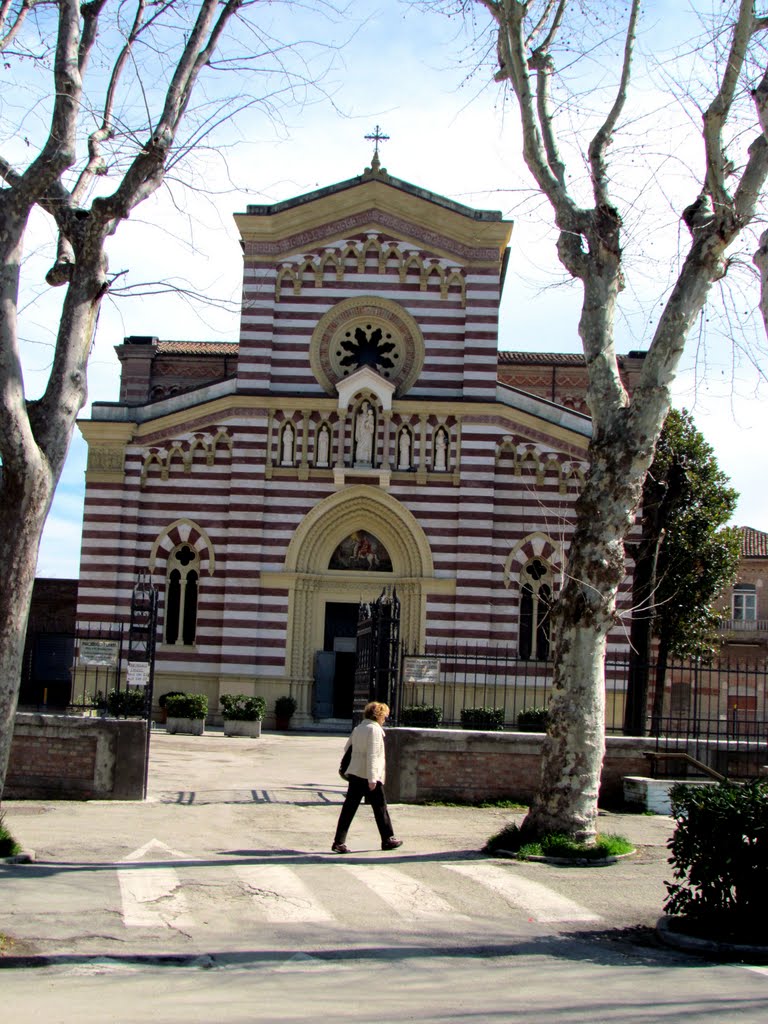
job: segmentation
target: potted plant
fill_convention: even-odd
[[[167,706],[167,700],[169,697],[183,695],[183,691],[170,691],[163,694],[158,698],[158,706],[160,710],[160,720],[161,724],[166,724],[168,715]]]
[[[529,707],[520,711],[517,717],[517,725],[518,731],[529,732],[545,732],[547,727],[548,719],[548,712],[547,708],[541,707]]]
[[[482,707],[462,708],[460,715],[462,728],[474,730],[493,731],[502,731],[504,727],[504,708]]]
[[[244,736],[257,739],[261,733],[261,724],[266,712],[266,702],[264,698],[259,696],[249,696],[242,694],[224,694],[219,697],[224,723],[224,736]]]
[[[181,733],[196,735],[202,735],[204,731],[205,718],[208,711],[208,698],[205,694],[184,693],[166,694],[167,724],[167,731],[172,734]]]
[[[280,696],[275,703],[275,712],[276,728],[285,730],[289,728],[291,718],[295,712],[297,707],[297,701],[291,696]]]
[[[121,691],[113,690],[106,696],[106,712],[111,717],[144,717],[146,713],[146,693],[144,687],[131,689],[127,688]]]

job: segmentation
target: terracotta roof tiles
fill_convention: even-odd
[[[157,341],[157,352],[165,354],[186,354],[237,355],[239,347],[237,342],[211,342],[189,341]]]
[[[768,533],[763,532],[749,527],[741,527],[741,545],[742,549],[741,553],[743,558],[768,558]]]

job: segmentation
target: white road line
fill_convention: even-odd
[[[450,904],[432,889],[400,870],[376,864],[369,867],[360,865],[344,864],[339,866],[370,888],[400,916],[407,918],[426,918],[449,915],[455,919],[464,919],[464,915],[457,914]]]
[[[180,882],[177,872],[173,868],[133,867],[129,869],[118,869],[117,873],[121,892],[124,924],[129,927],[162,927],[188,929],[193,923],[184,894],[179,890]]]
[[[571,900],[558,894],[546,886],[517,875],[513,868],[507,869],[495,865],[482,863],[464,864],[442,863],[441,866],[466,877],[494,891],[520,908],[537,921],[547,923],[573,921],[596,922],[602,918]]]
[[[279,923],[302,922],[325,922],[334,920],[333,916],[317,899],[312,891],[296,874],[291,868],[281,865],[242,865],[234,867],[234,871],[244,884],[250,889],[254,902],[269,921]]]

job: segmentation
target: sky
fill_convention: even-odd
[[[475,69],[462,20],[440,17],[425,5],[357,0],[350,16],[313,18],[308,11],[275,7],[276,31],[301,30],[306,38],[322,38],[333,47],[314,53],[320,65],[330,66],[322,82],[323,95],[311,94],[303,107],[286,107],[283,124],[277,124],[257,105],[213,139],[217,146],[195,156],[185,172],[195,188],[183,188],[175,179],[135,211],[109,243],[110,270],[125,271],[119,282],[132,286],[169,277],[216,300],[217,305],[196,305],[177,295],[108,298],[103,304],[89,367],[89,400],[112,401],[118,398],[119,364],[113,349],[127,335],[153,335],[162,339],[237,340],[242,258],[232,214],[250,203],[271,203],[358,175],[370,162],[373,144],[364,138],[378,126],[391,138],[381,145],[381,162],[392,175],[474,207],[499,210],[514,223],[510,259],[500,317],[500,349],[578,352],[579,287],[567,281],[557,260],[550,214],[533,190],[523,162],[514,110],[486,68]],[[615,146],[615,190],[627,218],[628,280],[617,330],[617,351],[644,350],[682,243],[678,212],[697,195],[689,169],[701,167],[695,114],[683,103],[674,105],[643,78],[624,144]],[[728,276],[729,303],[722,307],[717,295],[693,333],[674,392],[676,405],[687,407],[741,496],[734,522],[768,532],[768,512],[764,498],[768,466],[763,392],[748,353],[765,342],[749,267],[749,244],[739,256],[743,272]],[[86,448],[77,430],[42,540],[37,575],[77,578]],[[32,288],[22,316],[27,396],[41,392],[50,360],[58,297]],[[650,51],[663,20],[666,41],[688,30],[679,17],[681,5],[651,0],[639,46]],[[579,109],[566,118],[571,126],[601,110],[601,70],[593,69]],[[54,237],[42,215],[31,224],[30,274]],[[644,149],[650,122],[669,150],[658,164],[658,144]],[[572,186],[578,190],[578,156]]]

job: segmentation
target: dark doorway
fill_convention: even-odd
[[[335,666],[333,672],[332,704],[334,718],[351,719],[352,715],[356,656],[356,640],[359,605],[354,603],[328,602],[325,608],[324,651],[335,653]]]

